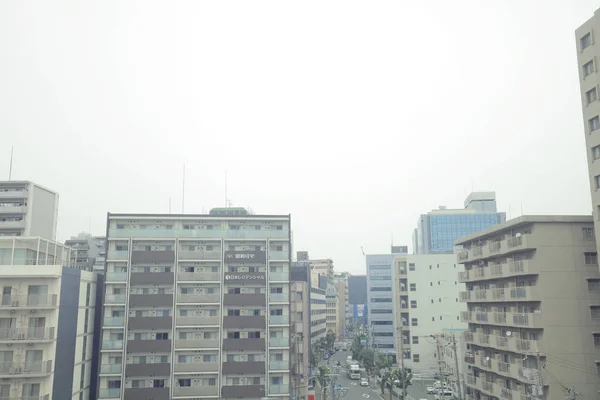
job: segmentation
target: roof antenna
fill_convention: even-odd
[[[11,181],[12,173],[13,160],[13,156],[14,146],[11,146],[10,164],[9,165],[9,175],[8,180]]]

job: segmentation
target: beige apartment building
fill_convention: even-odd
[[[348,299],[349,299],[349,294],[348,277],[351,275],[347,272],[344,272],[334,275],[334,285],[337,290],[338,295],[337,310],[338,338],[341,339],[346,336],[346,330],[350,322],[352,315]]]
[[[578,66],[583,118],[590,186],[596,237],[600,231],[600,226],[598,222],[600,218],[600,94],[599,64],[600,60],[600,46],[596,43],[596,39],[600,33],[600,9],[595,11],[594,16],[587,21],[575,31]]]
[[[466,291],[460,294],[460,300],[466,303],[468,309],[461,313],[461,321],[468,323],[469,330],[462,335],[468,347],[465,357],[468,368],[464,377],[466,386],[466,400],[494,400],[500,398],[518,400],[556,400],[568,398],[599,399],[600,385],[600,280],[592,216],[523,216],[458,240],[457,244],[463,246],[463,251],[458,254],[458,262],[465,267],[458,277],[459,281],[466,284]]]
[[[329,284],[326,290],[326,326],[327,332],[332,331],[338,338],[338,302],[339,302],[337,289],[334,285]]]

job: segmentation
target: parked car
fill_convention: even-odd
[[[443,392],[443,393],[435,395],[435,400],[450,400],[454,398],[454,393],[452,390],[448,389],[444,389]]]
[[[361,386],[369,386],[369,383],[367,378],[361,378],[360,385]]]

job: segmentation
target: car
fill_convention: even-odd
[[[347,356],[347,361],[352,360],[352,356]]]
[[[453,391],[448,389],[444,389],[442,394],[436,394],[435,396],[435,400],[449,400],[454,398],[454,393]]]
[[[369,383],[367,378],[361,378],[360,385],[361,386],[369,386]]]

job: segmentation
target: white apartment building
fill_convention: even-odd
[[[326,326],[327,332],[332,331],[338,338],[338,303],[339,301],[337,288],[333,284],[328,284],[326,291]]]
[[[314,287],[310,286],[310,322],[311,344],[326,336],[327,329],[326,322],[327,313],[326,302],[326,290],[318,287]]]
[[[0,181],[0,236],[42,237],[46,239],[55,240],[56,236],[59,195],[54,192],[30,181]]]
[[[469,351],[464,357],[470,368],[465,376],[468,400],[517,399],[557,400],[562,399],[598,399],[600,395],[600,275],[594,235],[593,217],[589,216],[523,216],[458,240],[463,249],[458,258],[464,269],[459,275],[459,281],[466,283],[466,291],[460,294],[460,299],[467,304],[468,309],[461,313],[461,321],[468,323],[469,331],[464,333],[463,340],[469,345]]]
[[[439,370],[439,356],[435,337],[442,334],[458,333],[457,340],[460,340],[460,333],[467,329],[467,324],[460,321],[460,312],[466,309],[465,305],[459,302],[459,293],[465,290],[465,284],[457,281],[458,264],[456,254],[417,254],[394,257],[393,282],[394,309],[396,324],[395,338],[398,357],[403,350],[405,366],[412,368],[415,376],[432,378]],[[443,364],[443,373],[453,373],[454,365]],[[402,327],[402,336],[398,333]]]
[[[72,249],[41,238],[8,237],[0,239],[0,289],[2,296],[0,303],[0,399],[52,400],[86,400],[95,398],[94,386],[97,373],[96,351],[93,338],[97,295],[97,277],[95,273],[70,267]]]

